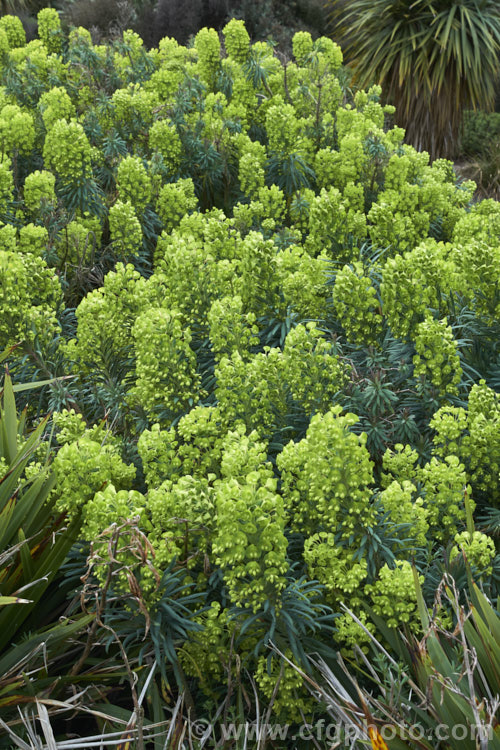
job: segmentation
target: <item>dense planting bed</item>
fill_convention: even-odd
[[[0,19],[1,80],[0,99],[0,343],[15,384],[59,378],[37,391],[22,392],[31,425],[51,413],[24,476],[34,477],[49,456],[54,477],[47,501],[61,535],[67,527],[78,540],[71,553],[81,573],[92,540],[94,585],[110,586],[114,628],[126,630],[129,653],[140,652],[146,619],[163,678],[189,687],[197,705],[216,706],[231,679],[252,703],[252,678],[259,698],[285,720],[313,715],[313,703],[296,672],[287,664],[272,696],[282,665],[266,646],[271,642],[305,668],[307,652],[351,654],[355,644],[366,650],[380,622],[421,634],[416,585],[432,608],[436,586],[447,567],[463,584],[467,565],[493,598],[500,568],[492,535],[498,524],[500,454],[499,265],[500,206],[493,200],[473,204],[474,183],[458,183],[452,165],[403,144],[403,130],[390,127],[392,107],[380,105],[378,87],[352,94],[341,85],[342,52],[331,40],[298,33],[293,40],[294,62],[281,63],[266,43],[251,44],[242,22],[231,21],[224,30],[224,54],[216,31],[202,29],[189,49],[167,38],[149,53],[132,31],[112,45],[93,46],[84,28],[62,38],[55,10],[40,15],[40,39],[25,45],[20,21],[7,16]],[[5,648],[18,632],[6,607],[0,613]],[[49,579],[63,583],[70,573],[51,568]],[[112,549],[121,572],[107,579]],[[366,626],[366,631],[341,608],[344,602]],[[451,625],[452,615],[443,602],[439,616]]]

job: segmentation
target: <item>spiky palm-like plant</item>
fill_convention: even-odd
[[[347,63],[354,67],[357,82],[362,87],[374,81],[384,86],[388,98],[396,107],[396,123],[406,129],[407,141],[419,149],[428,150],[432,158],[452,156],[458,136],[462,115],[466,108],[493,110],[495,99],[495,86],[500,72],[500,5],[497,0],[327,0],[332,36],[342,44]]]

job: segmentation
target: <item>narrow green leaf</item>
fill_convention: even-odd
[[[3,397],[3,407],[1,411],[1,426],[4,438],[4,444],[5,458],[9,464],[13,461],[17,453],[17,427],[18,423],[14,393],[10,374],[6,371],[4,380]]]
[[[29,490],[22,495],[22,499],[17,505],[11,524],[13,533],[16,524],[23,527],[28,537],[34,535],[40,528],[42,521],[39,516],[39,513],[43,507],[47,515],[43,525],[47,526],[50,520],[50,514],[53,504],[52,500],[45,506],[48,497],[56,483],[56,475],[52,472],[43,471]],[[19,507],[19,516],[16,514]]]
[[[7,348],[1,352],[0,353],[0,363],[6,360],[9,356],[15,347],[11,347]]]
[[[7,546],[8,532],[9,524],[13,515],[16,503],[15,496],[11,496],[0,512],[0,550],[3,550]]]
[[[57,378],[53,378],[41,381],[35,381],[27,383],[23,383],[14,385],[13,388],[14,393],[23,392],[27,390],[31,390],[54,384],[59,381],[70,379],[76,377],[72,375],[68,375],[66,376],[62,376]]]
[[[21,544],[19,551],[23,573],[23,583],[25,584],[37,578],[37,574],[35,574],[33,562],[31,555],[31,551],[28,543],[23,543],[27,540],[22,528],[19,528],[18,533],[18,542],[24,544]]]
[[[499,617],[485,596],[480,590],[475,582],[473,585],[473,590],[476,596],[481,614],[485,621],[487,626],[496,642],[500,645],[500,619]]]
[[[66,620],[54,626],[42,629],[34,635],[12,646],[4,652],[0,660],[0,674],[4,675],[8,672],[38,647],[45,643],[50,644],[53,648],[59,643],[64,642],[73,637],[79,632],[83,631],[94,619],[94,615],[85,615],[74,621]]]
[[[437,637],[434,633],[431,633],[427,640],[427,647],[434,669],[445,678],[452,679],[455,677],[456,673],[454,668],[445,653]]]
[[[417,606],[422,626],[424,633],[428,631],[430,621],[429,616],[423,595],[421,587],[420,582],[418,571],[415,565],[413,563],[412,568],[414,582],[417,600]]]
[[[80,519],[76,518],[68,529],[61,530],[55,534],[55,540],[50,539],[42,553],[36,560],[36,575],[33,576],[33,580],[37,580],[37,584],[29,590],[33,603],[17,609],[13,616],[7,617],[5,610],[0,612],[0,652],[9,644],[22,623],[28,616],[40,600],[51,581],[58,572],[72,545],[77,539],[80,527]]]
[[[467,530],[470,536],[471,541],[474,533],[474,524],[471,504],[469,494],[466,488],[464,494],[464,502],[466,513],[466,520]]]

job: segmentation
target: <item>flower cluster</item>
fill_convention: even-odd
[[[49,131],[57,121],[64,119],[68,121],[75,118],[76,112],[75,107],[66,89],[62,87],[54,87],[40,96],[39,107],[45,127]]]
[[[109,213],[109,219],[110,233],[116,255],[123,261],[130,260],[138,251],[142,243],[142,229],[133,206],[128,202],[117,201],[115,205],[110,208]]]
[[[240,296],[233,297],[226,297],[214,301],[208,314],[208,320],[210,328],[210,338],[212,349],[217,360],[224,356],[230,357],[235,351],[243,359],[249,358],[250,350],[258,344],[258,326],[255,325],[256,317],[254,313],[243,314],[243,304]]]
[[[270,349],[244,358],[237,352],[233,352],[230,357],[222,357],[215,367],[215,374],[217,379],[216,394],[220,408],[229,421],[241,420],[251,430],[256,430],[262,435],[270,435],[277,426],[286,412],[286,390],[282,375],[283,356],[279,349]]]
[[[365,273],[362,264],[358,262],[351,266],[345,266],[336,276],[333,297],[335,309],[349,340],[359,344],[376,344],[382,330],[382,323],[381,306],[377,296],[377,292],[371,280]]]
[[[62,38],[61,25],[58,12],[53,8],[45,8],[40,10],[37,17],[38,23],[38,33],[40,38],[46,47],[49,53],[60,53],[62,46]]]
[[[205,555],[211,552],[211,543],[217,523],[215,490],[211,484],[213,474],[206,477],[194,477],[186,474],[175,481],[167,480],[157,488],[149,491],[147,505],[151,521],[151,529],[148,535],[156,554],[156,564],[161,568],[166,567],[175,556],[179,563],[191,568],[198,565],[203,569]]]
[[[55,177],[51,172],[43,170],[41,171],[37,170],[27,175],[24,185],[24,202],[29,211],[35,214],[44,206],[49,206],[55,204],[56,200],[55,189]]]
[[[326,411],[330,408],[335,396],[349,380],[349,368],[345,363],[340,361],[332,342],[328,342],[315,323],[310,322],[305,325],[299,324],[287,334],[283,351],[283,374],[289,386],[291,395],[301,406],[307,414]]]
[[[44,144],[43,153],[44,163],[49,167],[65,181],[70,182],[78,182],[91,174],[91,147],[81,124],[73,119],[67,120],[57,120],[47,133]]]
[[[373,512],[370,506],[371,493],[369,487],[373,480],[372,463],[365,445],[366,434],[359,436],[349,430],[358,420],[354,414],[342,414],[341,407],[335,406],[323,415],[318,414],[312,417],[305,439],[297,443],[290,442],[278,456],[277,463],[281,473],[283,495],[292,529],[311,535],[321,530],[330,531],[334,529],[339,531],[344,539],[351,539],[362,532],[363,526],[370,522]]]
[[[281,594],[286,584],[284,576],[288,569],[288,563],[286,558],[287,542],[284,532],[286,519],[282,498],[276,492],[277,483],[267,466],[263,465],[246,474],[244,478],[238,480],[234,476],[223,481],[216,488],[217,529],[212,548],[217,558],[217,564],[221,566],[231,601],[239,607],[248,607],[256,612],[267,603],[279,607]],[[237,449],[243,447],[240,441]]]
[[[388,259],[382,269],[382,281],[380,287],[382,301],[383,313],[395,336],[406,338],[414,333],[418,324],[423,321],[429,309],[439,310],[442,292],[448,292],[453,283],[453,268],[446,257],[444,245],[429,240],[408,252]]]
[[[404,537],[414,539],[415,547],[425,547],[426,537],[429,527],[427,520],[428,512],[423,498],[416,496],[417,492],[414,484],[407,480],[402,480],[402,482],[392,481],[380,495],[384,510],[390,514],[391,521],[405,526]],[[401,544],[401,554],[407,554],[409,548],[408,544]]]
[[[35,129],[33,116],[28,112],[24,111],[14,103],[3,106],[0,112],[0,140],[3,154],[12,154],[13,150],[22,153],[28,153],[33,149],[35,138]]]
[[[81,301],[76,310],[77,324],[77,337],[68,343],[70,357],[77,361],[80,369],[85,371],[91,370],[101,363],[105,348],[111,346],[114,351],[119,351],[130,344],[132,339],[131,331],[139,312],[150,302],[156,302],[145,296],[145,281],[132,266],[118,263],[116,269],[105,276],[103,286],[91,292]]]
[[[464,467],[456,456],[447,456],[444,462],[434,458],[423,466],[420,472],[420,477],[425,495],[425,507],[427,511],[427,521],[429,525],[429,532],[436,540],[448,541],[465,522],[465,512],[464,497],[467,492],[471,496],[471,489],[468,485]],[[471,499],[471,506],[474,506]]]
[[[416,354],[413,359],[415,376],[428,377],[431,383],[442,393],[458,393],[457,387],[461,381],[462,371],[455,341],[452,330],[445,319],[439,321],[427,316],[424,321],[417,326],[415,334],[415,342]]]
[[[109,485],[119,489],[128,487],[135,477],[135,467],[125,464],[121,458],[119,448],[113,441],[102,443],[103,435],[99,432],[86,431],[77,441],[63,444],[53,461],[57,479],[54,491],[57,498],[57,507],[62,512],[66,512],[69,519],[77,516],[97,494]],[[100,523],[106,528],[110,524],[104,508]],[[92,527],[92,513],[86,511],[87,518]],[[99,507],[103,508],[101,500]]]
[[[355,561],[352,551],[336,544],[334,533],[321,532],[308,538],[305,543],[304,554],[304,559],[307,564],[311,577],[316,578],[325,585],[326,590],[336,599],[348,601],[352,595],[356,595],[367,576],[367,564],[365,559]]]
[[[141,159],[130,156],[122,160],[118,166],[117,175],[117,186],[120,199],[123,203],[130,202],[139,215],[143,212],[151,197],[151,183],[146,169]]]
[[[194,45],[198,56],[197,69],[201,78],[207,85],[210,91],[214,89],[216,75],[220,65],[220,42],[217,32],[213,29],[203,28],[197,34],[194,41]]]
[[[468,530],[461,533],[456,534],[454,539],[455,543],[450,552],[450,561],[462,554],[468,563],[480,574],[491,574],[492,570],[492,562],[495,556],[496,552],[494,540],[486,535],[476,530],[471,534]]]
[[[5,33],[7,37],[9,46],[11,49],[25,46],[26,42],[26,36],[23,25],[20,18],[18,16],[10,15],[3,15],[0,19],[0,27]]]
[[[133,397],[147,411],[152,414],[159,410],[168,412],[167,421],[198,401],[200,386],[199,376],[196,372],[196,359],[190,347],[191,335],[189,329],[183,329],[179,315],[174,311],[158,308],[149,308],[140,314],[133,325],[132,332],[135,344],[137,382],[131,393]]]
[[[46,342],[50,341],[59,327],[55,314],[61,302],[61,287],[58,279],[43,259],[40,252],[18,252],[15,232],[0,238],[7,242],[7,249],[0,249],[0,309],[1,313],[0,332],[0,349],[24,341],[33,341],[36,336],[42,337]],[[28,237],[24,234],[25,242]]]
[[[178,225],[183,216],[196,207],[197,201],[194,190],[194,185],[191,178],[186,178],[164,185],[159,194],[157,204],[157,209],[166,231],[170,231]]]
[[[156,120],[152,125],[149,131],[149,145],[151,149],[159,152],[163,158],[163,162],[172,173],[176,173],[180,165],[182,154],[182,144],[174,124],[168,119]]]
[[[380,570],[376,583],[365,586],[364,593],[370,596],[374,613],[383,618],[389,628],[396,628],[408,623],[415,627],[417,623],[414,616],[417,608],[417,597],[413,570],[410,562],[405,560],[396,562],[396,566],[392,570],[386,563]],[[419,575],[419,581],[423,583],[423,576]]]
[[[286,650],[285,657],[290,661],[286,661],[274,653],[269,657],[263,654],[258,661],[255,673],[255,680],[262,693],[268,701],[273,698],[272,708],[273,712],[280,720],[299,724],[303,721],[302,717],[310,712],[313,702],[307,695],[303,688],[303,679],[301,675],[293,665],[293,655],[291,650]]]
[[[245,27],[244,23],[240,20],[233,19],[224,27],[223,34],[224,34],[225,48],[229,58],[235,60],[237,63],[244,64],[248,56],[250,49],[250,37]]]

